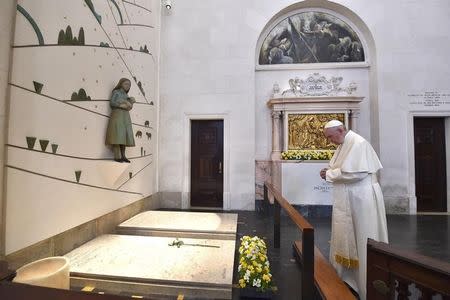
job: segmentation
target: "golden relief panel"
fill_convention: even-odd
[[[334,119],[339,120],[345,124],[345,113],[336,113],[332,114],[288,114],[288,150],[332,150],[337,149],[335,145],[327,141],[323,133],[323,127],[326,122]]]

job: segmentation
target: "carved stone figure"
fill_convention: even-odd
[[[133,104],[136,102],[134,98],[127,96],[131,86],[131,81],[126,78],[121,78],[115,88],[113,89],[110,101],[110,106],[112,110],[108,125],[106,136],[106,144],[112,145],[114,153],[114,160],[118,162],[130,162],[125,155],[125,151],[126,147],[131,147],[135,146],[131,120],[129,112],[133,107]]]

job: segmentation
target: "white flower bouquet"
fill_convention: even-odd
[[[238,268],[239,278],[239,286],[242,288],[249,287],[253,287],[262,292],[272,288],[272,275],[270,272],[270,265],[267,256],[267,248],[265,242],[257,236],[249,237],[251,236],[244,236],[240,239],[241,243],[239,250],[239,264]]]

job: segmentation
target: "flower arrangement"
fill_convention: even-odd
[[[239,286],[242,288],[249,287],[253,287],[262,292],[272,288],[272,275],[270,272],[270,265],[267,256],[267,248],[265,242],[257,236],[249,237],[251,236],[244,236],[240,239],[241,243],[239,250],[239,264],[238,268],[239,278]]]
[[[284,160],[329,160],[331,159],[333,155],[335,150],[289,150],[282,152],[281,157]]]

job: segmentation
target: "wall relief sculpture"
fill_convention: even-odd
[[[269,33],[266,37],[260,50],[259,61],[259,65],[280,64],[301,64],[305,63],[346,62],[361,62],[365,61],[364,49],[358,36],[354,30],[346,23],[337,17],[327,13],[317,12],[304,12],[287,17],[277,24]]]
[[[276,82],[273,87],[273,98],[284,97],[291,97],[314,96],[334,96],[342,94],[345,95],[351,95],[357,90],[357,86],[355,82],[350,82],[347,87],[340,87],[340,86],[344,78],[340,77],[332,77],[328,80],[325,76],[323,76],[318,73],[314,73],[304,80],[297,77],[289,80],[289,84],[290,88],[280,93],[279,85]]]
[[[326,122],[334,119],[339,120],[345,124],[345,114],[341,113],[323,114],[320,113],[316,114],[288,114],[288,150],[332,150],[336,149],[336,146],[326,140],[323,134],[323,127]]]

